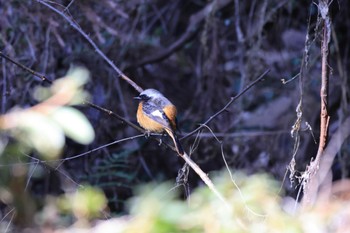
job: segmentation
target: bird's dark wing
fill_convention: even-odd
[[[143,106],[143,111],[147,117],[151,118],[152,119],[160,124],[166,128],[170,129],[172,132],[170,121],[162,109],[158,108],[160,107],[151,103],[144,103]]]

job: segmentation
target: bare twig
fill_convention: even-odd
[[[60,162],[56,167],[55,165],[55,169],[57,169],[66,161],[71,160],[82,157],[88,155],[92,154],[92,153],[102,149],[108,147],[112,145],[118,144],[122,142],[129,141],[127,140],[132,140],[140,137],[144,137],[144,135],[142,134],[140,135],[138,135],[125,138],[111,142],[90,150],[76,155],[71,156],[67,158],[57,160],[53,160],[50,162]]]
[[[320,92],[321,104],[320,127],[320,138],[319,145],[317,153],[315,160],[310,163],[306,170],[304,174],[305,175],[303,184],[304,188],[304,192],[303,205],[309,205],[314,203],[317,196],[317,192],[319,188],[319,184],[317,175],[319,172],[319,168],[321,160],[327,141],[329,121],[328,106],[328,99],[329,69],[328,65],[329,53],[329,47],[331,31],[331,23],[329,13],[329,0],[319,0],[318,8],[322,19],[323,25],[323,34],[321,48],[321,59],[322,57],[321,66],[322,70],[321,77],[321,88]]]
[[[0,56],[8,60],[19,67],[35,76],[41,79],[41,80],[50,84],[52,84],[52,81],[43,75],[25,66],[9,57],[1,52],[0,51]]]
[[[75,23],[74,23],[72,19],[66,15],[64,11],[61,11],[52,6],[46,2],[41,0],[35,0],[39,3],[47,7],[51,10],[55,12],[62,17],[77,31],[83,36],[94,49],[101,57],[104,61],[108,63],[117,73],[117,74],[129,84],[137,91],[140,93],[144,90],[139,86],[122,72],[107,56],[103,53],[92,39]]]
[[[92,103],[88,101],[84,101],[83,104],[84,104],[107,114],[118,119],[119,120],[123,123],[125,123],[138,131],[145,134],[145,130],[142,128],[123,117],[117,114],[112,111],[99,106]],[[37,77],[41,79],[41,80],[50,84],[54,83],[44,75],[37,72],[29,68],[9,57],[1,52],[0,51],[0,56],[1,56],[19,67]],[[153,137],[151,138],[155,140],[159,143],[161,143],[170,148],[174,151],[176,152],[176,148],[168,144],[163,142],[158,138]]]
[[[65,14],[65,11],[61,11],[46,2],[41,0],[37,0],[37,2],[47,7],[51,10],[55,12],[62,17],[77,31],[84,37],[101,57],[117,72],[120,77],[126,81],[132,86],[139,92],[142,92],[143,89],[140,87],[125,75],[119,69],[98,47],[92,40],[70,17]],[[165,55],[167,56],[177,49],[195,34],[199,24],[208,14],[230,3],[232,0],[216,0],[190,19],[190,26],[186,29],[186,34],[173,44]],[[201,178],[205,183],[214,193],[220,200],[224,202],[227,207],[229,206],[223,196],[219,193],[209,178],[199,167],[196,163],[192,161],[190,157],[185,153],[180,155],[185,161]],[[257,80],[249,86],[238,95],[234,97],[232,97],[228,104],[219,112],[213,115],[205,124],[209,123],[211,121],[217,116],[223,112],[239,97],[264,77],[264,75],[269,71],[267,71]],[[111,111],[104,109],[93,104],[88,102],[84,102],[90,106],[98,109],[116,117],[120,120],[130,125],[134,128],[142,129],[137,126],[121,117]],[[22,65],[18,63],[14,63],[24,69],[28,70],[29,72],[47,82],[52,83],[52,81],[48,79],[44,76],[28,68],[27,69]],[[200,127],[194,133],[198,131],[202,127]],[[119,94],[122,92],[118,92]]]
[[[200,27],[200,23],[211,13],[216,11],[228,5],[233,0],[215,0],[210,3],[200,11],[196,13],[190,17],[190,21],[185,33],[178,39],[167,48],[155,54],[145,58],[139,62],[137,62],[126,69],[129,69],[133,67],[137,67],[142,66],[148,64],[155,63],[164,59],[168,57],[176,51],[180,49],[190,40],[196,35]]]
[[[64,12],[67,11],[68,11],[68,10],[72,4],[73,4],[75,0],[71,0],[67,6],[65,7]]]
[[[142,128],[128,120],[121,116],[117,114],[112,111],[99,106],[92,103],[88,101],[84,101],[83,104],[85,104],[89,106],[107,114],[116,118],[122,122],[123,123],[125,123],[135,129],[143,133],[144,133],[144,130]]]
[[[121,116],[117,114],[112,111],[99,106],[87,101],[84,101],[84,105],[85,104],[89,106],[107,114],[119,120],[123,123],[125,123],[138,131],[144,134],[146,133],[144,129],[135,124]],[[155,137],[151,137],[151,138],[159,143],[159,145],[162,144],[169,148],[175,152],[177,152],[177,151],[176,147],[172,146],[169,144],[165,142],[164,142],[159,138]],[[152,134],[149,136],[153,136]]]
[[[226,111],[231,104],[235,101],[247,91],[256,84],[261,81],[270,70],[268,69],[262,74],[254,81],[251,83],[238,94],[230,99],[230,101],[220,110],[211,116],[208,120],[203,123],[197,128],[180,139],[183,139],[191,136],[200,130],[206,125],[208,124],[219,115]]]
[[[183,154],[179,154],[178,152],[178,155],[182,157],[185,161],[200,177],[203,181],[208,187],[225,205],[228,209],[228,204],[224,198],[218,191],[215,187],[211,180],[209,178],[192,159],[188,156],[186,152]],[[115,117],[121,121],[126,123],[135,129],[140,130],[138,131],[144,132],[144,130],[143,129],[115,113],[109,110],[103,108],[87,101],[85,101],[85,104]],[[47,82],[51,83],[53,82],[45,77],[45,76],[38,73],[21,64],[6,56],[1,53],[2,56],[20,67],[25,70]],[[111,143],[84,153],[62,160],[62,162],[61,163],[68,160],[77,158],[87,154],[89,154],[95,151],[105,147],[116,143],[117,142],[112,142],[114,143]],[[171,148],[175,151],[178,151],[174,148],[168,145]],[[57,168],[61,165],[60,163],[57,167]]]
[[[320,163],[320,169],[318,177],[319,177],[319,184],[321,185],[324,180],[331,170],[331,167],[333,163],[334,159],[336,155],[340,150],[342,145],[346,139],[350,136],[350,117],[347,117],[344,122],[339,125],[338,129],[332,136],[326,148],[324,149]]]
[[[178,153],[178,155],[182,157],[185,161],[200,177],[203,181],[214,194],[224,203],[227,208],[229,207],[226,201],[222,195],[217,190],[212,182],[209,178],[192,159],[188,156],[186,152],[182,154]],[[144,130],[143,129],[115,113],[109,110],[103,108],[87,101],[83,102],[91,107],[92,107],[115,117],[121,121],[126,123],[135,129],[140,130],[138,131],[144,132]],[[51,85],[52,81],[48,79],[44,76],[45,75],[40,74],[17,62],[5,55],[4,56],[1,52],[1,56],[2,56],[23,69],[40,78],[44,81],[49,82]],[[110,144],[109,144],[75,156],[67,159],[62,160],[62,163],[67,160],[70,159],[74,159],[81,156],[92,153],[93,152],[102,148],[110,145],[116,143],[114,142]],[[165,144],[172,149],[172,150],[177,151],[174,147]],[[61,164],[60,164],[56,167],[58,168]]]
[[[2,114],[5,113],[6,108],[7,96],[7,78],[6,71],[5,60],[3,57],[2,66],[2,72],[3,76],[2,91],[1,111],[0,113]],[[0,54],[2,54],[1,51]]]
[[[191,168],[197,173],[203,181],[214,194],[222,201],[225,206],[229,209],[229,205],[226,200],[220,193],[216,188],[210,179],[195,162],[188,156],[186,152],[182,155],[180,155]]]
[[[329,122],[328,105],[328,101],[329,79],[329,72],[328,61],[329,59],[328,52],[330,40],[331,26],[329,15],[328,12],[329,8],[328,4],[328,0],[320,0],[319,5],[320,10],[322,18],[324,22],[323,29],[323,38],[321,47],[322,65],[321,90],[320,94],[321,100],[321,112],[320,119],[321,117],[320,130],[320,140],[317,154],[316,159],[321,156],[322,152],[323,152],[327,142],[328,126]]]
[[[235,26],[237,37],[238,42],[241,43],[244,41],[244,36],[242,30],[240,26],[240,14],[239,9],[240,11],[239,5],[239,1],[237,0],[234,1],[235,9],[235,14],[234,12],[235,18]]]
[[[300,143],[300,134],[301,126],[303,119],[303,110],[304,102],[303,98],[304,94],[304,78],[308,69],[309,61],[309,56],[310,48],[312,40],[310,39],[311,11],[311,6],[308,19],[307,30],[305,39],[304,50],[299,74],[295,76],[295,77],[299,77],[299,81],[298,85],[299,91],[299,100],[298,104],[296,108],[296,119],[293,125],[292,124],[291,136],[294,140],[294,144],[292,154],[292,158],[285,173],[285,178],[287,174],[290,171],[289,179],[292,185],[294,182],[295,177],[296,169],[295,171],[296,161],[296,156],[299,149]],[[289,81],[294,80],[294,77],[290,80],[286,81],[281,80],[283,84],[287,84]],[[283,181],[284,184],[284,178]]]

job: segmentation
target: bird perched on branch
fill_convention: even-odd
[[[175,132],[176,132],[177,128],[177,124],[176,120],[177,110],[175,106],[162,94],[158,91],[154,89],[147,89],[141,92],[139,96],[134,98],[140,100],[137,112],[137,120],[141,127],[142,127],[149,132],[162,133],[166,132],[172,139],[175,145],[175,147],[179,155],[183,155],[184,152]]]

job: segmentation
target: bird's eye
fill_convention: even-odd
[[[144,94],[142,94],[139,96],[142,100],[146,100],[150,99],[150,97]]]

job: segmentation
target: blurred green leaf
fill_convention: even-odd
[[[64,145],[65,141],[64,134],[60,126],[55,122],[46,116],[40,113],[33,111],[27,111],[26,113],[22,114],[18,122],[18,126],[12,130],[13,136],[23,143],[35,149],[47,159],[56,159],[60,153]]]
[[[86,68],[77,66],[72,66],[69,70],[64,78],[59,79],[55,81],[51,87],[52,94],[56,94],[64,96],[66,99],[68,95],[69,102],[67,103],[70,105],[77,105],[82,103],[83,101],[88,99],[89,97],[88,93],[83,89],[83,85],[87,83],[90,78],[90,74],[88,70]]]
[[[89,80],[90,78],[90,74],[88,70],[86,68],[78,66],[74,66],[70,68],[67,73],[66,76],[73,80],[74,80],[75,86],[76,88],[81,87],[86,84]]]
[[[87,144],[91,143],[95,136],[94,131],[90,123],[86,117],[78,110],[71,107],[60,107],[55,111],[51,114],[52,119],[58,123],[58,124],[63,130],[67,136],[79,143],[83,144]]]
[[[66,76],[55,81],[50,88],[46,88],[40,87],[34,92],[34,96],[42,102],[28,109],[14,109],[11,112],[0,117],[0,127],[11,133],[23,146],[20,146],[27,149],[34,149],[40,153],[45,159],[57,159],[65,143],[65,135],[82,144],[89,144],[94,138],[94,131],[88,120],[82,113],[70,106],[76,103],[81,103],[88,95],[82,88],[89,78],[89,71],[81,67],[74,67],[68,71]]]
[[[46,87],[44,87],[38,86],[40,87],[36,87],[33,93],[34,98],[39,101],[43,101],[48,98],[52,95],[50,88]]]
[[[61,210],[66,212],[71,211],[78,219],[83,220],[88,220],[92,218],[97,217],[101,215],[101,211],[103,211],[107,204],[107,200],[103,192],[99,189],[94,187],[89,186],[85,186],[79,189],[74,193],[66,194],[60,199],[58,203]]]
[[[241,173],[234,174],[234,179],[240,190],[238,190],[226,172],[218,174],[213,179],[219,190],[225,197],[229,204],[229,208],[224,204],[206,187],[196,188],[188,199],[188,203],[177,198],[172,191],[172,187],[168,184],[154,185],[153,184],[139,190],[140,195],[132,199],[131,204],[131,212],[132,218],[126,227],[124,232],[163,233],[199,233],[203,232],[218,233],[247,232],[302,232],[300,226],[293,216],[289,215],[281,209],[280,197],[277,195],[278,185],[271,178],[264,175],[255,175],[248,177]]]

